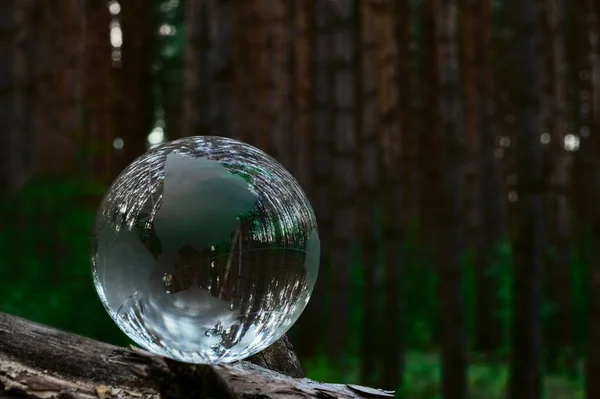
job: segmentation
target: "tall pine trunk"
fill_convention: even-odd
[[[499,314],[499,292],[500,264],[505,252],[502,246],[507,238],[507,214],[501,161],[495,155],[496,141],[500,133],[497,111],[492,34],[493,30],[492,5],[491,0],[475,1],[473,5],[473,16],[474,30],[472,34],[475,41],[475,76],[478,99],[477,105],[478,145],[477,167],[480,176],[477,181],[479,214],[479,233],[476,241],[477,249],[477,304],[476,317],[477,321],[475,347],[480,351],[491,354],[498,350],[503,342],[504,331]]]
[[[540,98],[541,90],[540,71],[542,67],[541,56],[540,1],[536,0],[528,2],[514,2],[509,5],[513,9],[511,14],[517,37],[512,44],[511,63],[513,102],[515,106],[516,152],[518,177],[517,188],[518,200],[515,205],[516,219],[516,234],[514,246],[512,301],[511,350],[509,391],[511,399],[540,399],[542,394],[541,375],[541,323],[540,316],[545,226],[543,212],[542,149],[540,141]]]
[[[589,64],[591,68],[591,128],[589,144],[589,156],[586,170],[587,194],[585,200],[587,201],[586,208],[590,212],[588,216],[591,220],[592,240],[592,245],[596,250],[592,256],[592,260],[590,284],[590,298],[588,344],[586,369],[585,373],[586,381],[586,398],[590,399],[600,397],[600,381],[598,377],[600,373],[600,258],[597,249],[600,244],[600,215],[598,211],[597,204],[600,194],[600,90],[600,11],[599,4],[593,0],[588,0],[587,7],[590,53],[589,51]]]
[[[465,248],[463,219],[464,165],[466,153],[462,119],[461,89],[458,46],[458,6],[455,0],[434,0],[433,5],[437,58],[437,79],[440,90],[435,114],[440,120],[440,137],[444,150],[440,158],[441,178],[440,195],[436,219],[439,224],[439,246],[437,250],[437,264],[439,276],[439,290],[442,307],[442,344],[443,394],[446,399],[464,399],[467,395],[467,357],[465,307],[463,287],[462,256]]]
[[[548,347],[553,355],[550,359],[555,372],[560,370],[558,362],[560,352],[564,352],[565,368],[572,377],[575,372],[572,302],[572,269],[571,252],[572,248],[571,227],[571,205],[568,188],[570,184],[570,156],[565,147],[565,138],[568,127],[568,112],[566,100],[566,71],[564,15],[563,2],[558,0],[546,0],[544,13],[549,35],[545,41],[548,81],[547,89],[548,105],[548,130],[550,141],[547,153],[549,162],[546,180],[548,200],[548,244],[551,250],[547,260],[547,279],[552,300],[556,303],[556,315],[549,320]]]
[[[331,286],[332,275],[337,267],[331,264],[331,255],[330,250],[333,243],[333,221],[331,204],[333,193],[333,168],[331,154],[333,147],[333,114],[332,110],[333,96],[333,61],[331,49],[334,43],[334,39],[332,22],[334,18],[331,8],[326,2],[318,0],[312,0],[312,24],[311,28],[312,52],[313,57],[312,62],[311,73],[314,90],[312,92],[312,107],[314,111],[312,122],[313,134],[310,141],[311,151],[311,181],[312,201],[318,222],[321,245],[321,264],[319,276],[311,300],[307,306],[307,313],[314,315],[313,323],[316,327],[324,325],[331,329],[332,323],[331,318],[326,306],[328,300],[331,296],[331,292],[325,289]],[[329,342],[329,335],[319,343]],[[315,352],[317,348],[312,347],[311,352]],[[314,339],[312,343],[316,344],[319,340]]]
[[[406,80],[401,85],[399,73],[400,68],[398,51],[395,1],[382,2],[380,8],[372,7],[379,17],[375,21],[378,39],[379,67],[379,95],[381,139],[380,158],[382,227],[384,274],[384,286],[383,328],[389,336],[386,347],[380,349],[383,353],[383,362],[382,385],[391,389],[396,389],[402,380],[403,372],[403,350],[404,338],[402,334],[403,302],[402,278],[404,270],[403,245],[402,237],[404,217],[402,184],[401,155],[402,134],[407,133],[409,124],[400,108],[400,102],[408,93],[399,92],[400,87],[407,88]]]
[[[396,56],[396,84],[399,95],[398,102],[398,116],[402,129],[400,140],[401,164],[401,179],[403,199],[403,207],[404,229],[413,228],[415,223],[418,219],[419,214],[418,193],[418,166],[417,162],[418,150],[418,109],[420,104],[416,87],[417,76],[416,69],[416,56],[417,50],[414,31],[414,6],[408,1],[394,1],[391,6],[393,15]]]
[[[13,105],[14,73],[12,63],[15,55],[12,48],[14,43],[9,40],[2,40],[0,43],[0,128],[5,134],[0,135],[0,199],[11,194],[15,185],[14,173],[17,177],[20,175],[19,170],[10,165],[10,160],[11,152],[8,146],[12,134],[11,130],[15,122],[13,115],[14,110]],[[11,34],[15,37],[16,27],[13,18],[16,4],[12,2],[6,2],[0,5],[0,35],[5,37]],[[23,41],[23,35],[19,40]]]
[[[271,131],[273,114],[270,109],[270,103],[273,90],[269,43],[270,39],[269,24],[269,16],[272,3],[265,0],[253,0],[245,2],[235,2],[234,10],[235,18],[235,31],[234,35],[235,49],[234,61],[235,117],[235,136],[253,145],[270,154],[275,155],[276,150],[273,146]]]
[[[357,125],[359,132],[359,204],[360,210],[358,214],[359,232],[361,247],[361,265],[363,276],[363,312],[361,344],[361,382],[367,385],[373,385],[375,376],[381,361],[379,354],[383,351],[378,345],[382,337],[378,333],[382,327],[378,311],[377,278],[379,270],[378,253],[378,238],[377,213],[379,201],[380,174],[378,163],[380,158],[379,137],[381,131],[379,97],[380,88],[378,46],[383,45],[378,40],[376,28],[381,21],[370,5],[362,2],[360,11],[361,19],[361,37],[358,64],[360,68],[357,91],[358,109],[359,109]]]
[[[290,13],[293,8],[293,2],[286,0],[266,0],[265,8],[268,12],[267,22],[268,30],[267,51],[269,55],[270,89],[268,104],[270,119],[269,129],[271,137],[272,155],[287,168],[291,170],[295,165],[293,154],[297,151],[290,145],[294,140],[292,133],[292,67],[293,42],[290,35],[293,30],[290,26]]]
[[[212,70],[208,53],[210,46],[208,34],[210,21],[209,17],[214,17],[208,0],[185,1],[185,26],[184,47],[182,77],[181,118],[179,127],[180,131],[178,135],[182,137],[212,134],[208,118],[209,114],[208,107],[209,100],[208,95],[208,86]]]
[[[197,135],[212,135],[242,139],[242,122],[235,124],[236,118],[243,118],[245,113],[235,115],[235,104],[234,99],[237,93],[234,89],[235,76],[234,67],[235,57],[252,50],[251,43],[247,43],[245,37],[241,37],[242,43],[234,42],[233,29],[235,23],[241,23],[248,22],[248,18],[242,18],[245,5],[228,2],[216,2],[207,0],[185,2],[185,42],[182,73],[183,77],[180,120],[175,128],[170,129],[173,138]],[[266,52],[266,48],[262,44],[256,51]],[[242,74],[238,75],[243,79],[252,79]]]
[[[24,185],[33,172],[33,158],[27,141],[31,139],[32,132],[31,119],[31,93],[28,89],[31,77],[31,66],[28,57],[32,31],[32,22],[30,17],[31,7],[28,2],[14,1],[12,7],[13,27],[14,31],[11,54],[2,58],[13,64],[7,69],[12,70],[12,86],[7,86],[10,90],[12,107],[11,118],[6,120],[11,124],[7,127],[8,136],[4,148],[8,149],[5,160],[6,186],[8,192],[15,191]]]
[[[357,72],[356,59],[358,7],[356,0],[340,0],[340,13],[335,30],[335,39],[332,51],[334,59],[333,82],[333,171],[334,191],[332,195],[334,238],[331,248],[332,279],[331,287],[334,294],[331,298],[332,311],[329,343],[334,358],[341,362],[340,367],[346,370],[350,343],[351,277],[353,262],[353,249],[356,233],[356,201],[357,197],[356,154],[357,126],[356,121],[357,107]]]
[[[80,2],[74,0],[70,0],[60,4],[60,18],[58,14],[58,4],[34,4],[32,11],[38,22],[33,25],[36,39],[31,50],[34,77],[31,81],[33,94],[32,111],[36,171],[45,174],[66,174],[72,176],[81,169],[76,167],[76,148],[78,136],[80,132],[80,104],[76,101],[80,87],[81,54],[79,40],[82,30]]]
[[[311,50],[313,32],[311,28],[311,20],[314,0],[293,0],[290,18],[292,25],[291,40],[294,44],[291,65],[292,82],[290,87],[293,105],[292,124],[290,128],[294,151],[297,154],[293,160],[294,164],[292,169],[296,177],[310,198],[312,198],[312,181],[310,171],[310,164],[311,154],[310,142],[312,138],[311,119],[313,115],[311,103],[314,87],[311,80],[311,65],[313,57]]]
[[[114,139],[125,133],[118,130],[118,119],[124,116],[120,107],[123,103],[125,94],[118,82],[117,70],[113,67],[111,43],[107,40],[111,19],[106,2],[94,0],[86,0],[85,5],[85,32],[83,36],[83,101],[84,105],[83,138],[85,153],[85,170],[100,183],[108,184],[119,170],[115,163],[113,143]],[[128,143],[135,147],[136,143]]]
[[[292,109],[291,121],[292,125],[290,130],[295,156],[291,158],[293,164],[291,171],[298,180],[316,210],[314,200],[315,189],[313,185],[312,166],[312,158],[314,149],[311,145],[314,135],[312,123],[314,116],[312,98],[316,89],[313,81],[312,68],[314,57],[313,49],[314,43],[314,12],[315,0],[293,0],[289,16],[291,27],[292,50],[290,71],[291,75],[290,89],[291,93]],[[303,332],[317,330],[323,326],[321,318],[323,313],[323,295],[321,277],[317,283],[309,304],[292,330],[292,338],[296,352],[301,358],[310,358],[317,355],[319,341],[313,337],[307,335]],[[319,276],[323,276],[323,267]]]
[[[151,71],[157,27],[153,22],[152,9],[145,0],[134,0],[123,3],[120,15],[123,40],[121,65],[118,71],[118,82],[121,95],[118,107],[123,116],[119,118],[120,123],[117,134],[123,139],[124,143],[122,154],[118,167],[117,174],[136,158],[142,155],[146,150],[147,137],[151,130],[154,114],[152,99]]]
[[[479,233],[480,221],[478,182],[480,178],[478,166],[478,127],[477,112],[478,96],[476,84],[476,60],[475,45],[476,35],[475,26],[473,1],[459,0],[460,13],[459,20],[460,52],[460,64],[462,88],[462,96],[464,107],[464,124],[467,143],[467,162],[465,166],[465,177],[466,181],[464,202],[465,214],[465,230],[468,246],[474,249],[476,259],[478,255],[478,249],[474,244]]]

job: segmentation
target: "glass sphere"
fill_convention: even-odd
[[[183,138],[158,146],[136,160],[122,172],[112,184],[99,207],[92,243],[92,272],[98,294],[107,311],[120,328],[135,342],[151,352],[184,362],[205,363],[233,362],[250,356],[264,349],[282,336],[298,318],[309,300],[319,269],[320,245],[314,212],[297,181],[275,160],[256,148],[232,139],[208,136]]]

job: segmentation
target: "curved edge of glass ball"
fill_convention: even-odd
[[[320,251],[317,223],[312,207],[296,179],[276,160],[253,146],[232,139],[215,136],[195,136],[175,140],[156,147],[138,158],[122,171],[109,188],[98,209],[92,242],[92,272],[96,289],[105,309],[122,331],[140,346],[154,353],[184,362],[205,364],[226,363],[244,359],[266,348],[286,333],[299,317],[309,301],[318,274]]]

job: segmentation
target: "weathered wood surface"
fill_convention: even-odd
[[[257,399],[282,398],[361,398],[393,396],[389,392],[351,385],[319,383],[305,378],[294,378],[245,361],[227,365],[192,365],[169,360],[138,349],[121,348],[44,326],[6,314],[0,313],[0,399],[11,398],[70,398],[74,399],[149,398],[253,398]],[[286,362],[285,358],[273,361],[266,353],[259,361],[268,366],[271,362],[279,366]],[[292,373],[299,370],[292,367]]]
[[[302,378],[305,376],[300,362],[294,351],[291,343],[285,334],[282,338],[272,345],[257,354],[250,357],[247,361],[267,369],[278,372],[290,377],[297,378]]]

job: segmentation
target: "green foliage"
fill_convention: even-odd
[[[0,289],[3,293],[0,302],[1,311],[113,343],[122,344],[128,342],[106,313],[97,297],[91,277],[89,257],[90,239],[95,213],[95,205],[103,190],[87,182],[67,181],[49,177],[32,182],[16,195],[4,201],[0,210],[0,216],[4,222],[0,231]]]
[[[436,352],[411,351],[407,355],[403,390],[397,389],[398,397],[414,399],[441,399],[441,364],[439,356]],[[473,399],[501,399],[506,397],[505,389],[509,375],[506,363],[492,363],[472,359],[469,369],[469,397]],[[345,374],[341,374],[335,371],[341,369],[330,359],[322,355],[304,362],[306,372],[309,378],[339,383],[354,383],[358,380],[360,361],[359,357],[353,357],[350,362],[350,370]],[[562,375],[546,375],[544,379],[544,388],[547,393],[546,399],[584,399],[583,380],[572,381]]]

